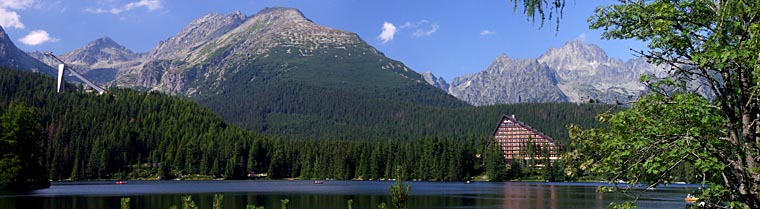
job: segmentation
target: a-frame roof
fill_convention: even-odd
[[[505,119],[511,121],[517,125],[521,127],[529,130],[539,135],[548,140],[556,145],[559,145],[558,141],[557,141],[541,132],[536,129],[532,128],[531,126],[527,125],[513,117],[513,116],[506,115],[502,115],[502,116],[497,125],[492,133],[492,136],[495,136],[500,126]]]

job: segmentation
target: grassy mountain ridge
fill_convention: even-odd
[[[248,60],[235,66],[234,73],[225,74],[223,83],[212,77],[200,77],[191,87],[198,89],[214,89],[210,94],[201,90],[196,96],[191,98],[208,107],[230,122],[252,130],[275,134],[293,135],[288,129],[305,130],[311,134],[294,134],[298,135],[309,135],[319,138],[328,137],[349,138],[373,136],[382,137],[382,132],[373,131],[372,127],[394,118],[394,112],[399,111],[404,107],[421,106],[454,108],[467,106],[465,103],[425,83],[419,75],[397,62],[374,53],[368,53],[368,48],[356,48],[323,50],[313,56],[294,56],[288,52],[296,49],[284,47],[271,50],[267,56]],[[315,129],[353,130],[334,132],[343,133],[357,132],[343,136],[327,133]],[[353,57],[345,62],[350,53]],[[193,69],[187,74],[196,74]]]
[[[118,76],[116,85],[138,89],[155,90],[170,94],[187,96],[203,106],[211,109],[227,121],[250,130],[278,135],[307,135],[289,133],[291,128],[297,128],[301,132],[310,132],[309,137],[324,138],[353,138],[369,136],[373,138],[384,138],[386,131],[373,131],[375,126],[393,118],[399,107],[423,106],[438,107],[464,107],[469,105],[426,83],[422,76],[400,62],[386,57],[354,33],[321,26],[307,19],[300,11],[290,8],[268,8],[242,20],[239,13],[224,16],[240,21],[225,22],[213,15],[196,20],[167,42],[173,50],[156,54],[156,59],[147,61],[136,68],[125,71]],[[203,40],[191,46],[182,45],[179,36],[194,40]],[[198,35],[197,31],[209,32]]]

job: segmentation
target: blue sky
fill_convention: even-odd
[[[424,0],[261,0],[200,1],[193,0],[0,0],[0,23],[19,48],[26,51],[50,51],[60,54],[76,49],[100,37],[108,36],[135,52],[147,52],[159,42],[172,36],[193,20],[210,13],[229,13],[240,11],[250,16],[266,7],[280,6],[297,8],[317,24],[357,33],[366,41],[383,52],[389,57],[403,62],[418,72],[429,71],[450,81],[455,77],[484,70],[497,55],[504,54],[514,58],[536,58],[552,47],[556,48],[571,40],[582,39],[586,43],[593,43],[605,49],[611,57],[625,60],[633,58],[628,48],[642,49],[646,46],[638,41],[600,40],[601,31],[590,30],[586,21],[597,5],[615,3],[610,0],[568,0],[559,32],[555,33],[555,23],[548,20],[543,28],[539,28],[539,24],[527,21],[520,11],[514,12],[509,0],[452,1]],[[388,30],[392,24],[395,29],[395,34]],[[381,36],[385,26],[386,32]]]

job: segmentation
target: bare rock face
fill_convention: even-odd
[[[399,62],[388,59],[374,48],[365,43],[357,34],[318,25],[308,19],[297,9],[276,7],[265,9],[254,15],[249,17],[239,12],[228,14],[209,14],[189,23],[185,28],[174,36],[158,43],[155,48],[144,54],[135,53],[107,37],[100,38],[83,47],[58,56],[64,61],[92,80],[103,85],[159,91],[176,95],[193,96],[201,94],[215,94],[223,91],[222,87],[228,79],[235,79],[238,73],[256,74],[259,72],[244,72],[260,70],[249,65],[261,65],[258,60],[269,58],[267,62],[275,63],[265,69],[283,69],[287,71],[291,62],[299,62],[310,57],[308,65],[321,66],[329,58],[330,65],[337,64],[337,69],[364,68],[360,70],[390,71],[389,77],[400,77],[418,84],[424,81],[422,77]],[[347,80],[339,75],[331,75],[328,80],[342,84],[349,82],[364,82],[363,74],[356,70],[357,76]],[[59,64],[39,52],[28,53],[51,66]],[[254,81],[259,77],[254,76],[249,80]],[[271,70],[263,73],[274,75]],[[382,85],[394,85],[392,82]]]
[[[456,78],[451,83],[449,93],[466,102],[477,105],[503,104],[525,102],[587,102],[591,100],[607,103],[624,102],[638,97],[646,88],[639,80],[640,76],[647,74],[663,74],[662,68],[650,64],[641,58],[630,60],[626,62],[608,57],[602,49],[594,45],[587,45],[579,41],[571,41],[559,48],[552,48],[529,65],[527,61],[516,62],[503,56],[498,57],[488,69],[477,74],[464,76]]]
[[[138,59],[139,55],[131,51],[124,46],[117,43],[109,37],[103,37],[89,43],[83,47],[61,55],[60,58],[66,61],[70,64],[82,66],[87,66],[92,69],[97,68],[110,67],[116,63],[122,63],[134,61]]]
[[[356,34],[320,26],[305,18],[301,12],[294,8],[266,8],[253,16],[247,17],[239,12],[226,15],[213,14],[205,16],[191,23],[175,36],[163,41],[147,54],[142,65],[121,71],[114,84],[118,86],[148,89],[174,94],[191,96],[208,89],[197,89],[186,86],[200,79],[223,82],[225,74],[233,74],[242,69],[240,63],[246,63],[261,57],[267,57],[270,50],[277,47],[286,47],[290,48],[286,53],[298,56],[312,56],[324,49],[355,47],[365,43]],[[219,85],[210,84],[206,86],[214,87]]]
[[[183,60],[187,59],[192,53],[196,52],[199,47],[203,47],[211,41],[223,35],[242,24],[246,19],[245,15],[238,11],[230,14],[209,14],[195,20],[187,25],[182,31],[166,40],[159,42],[155,48],[148,52],[142,57],[138,65],[124,67],[120,69],[111,85],[116,86],[149,90],[157,90],[173,94],[183,91],[186,82],[181,73],[181,68],[187,65]]]
[[[429,84],[444,91],[448,92],[449,90],[450,85],[446,82],[444,78],[440,77],[436,77],[432,72],[426,71],[421,73],[422,76],[425,81]]]
[[[53,68],[52,68],[32,57],[26,53],[17,48],[8,35],[0,25],[0,66],[21,70],[35,71],[51,75],[55,74]]]
[[[535,59],[521,60],[513,60],[502,54],[484,71],[477,74],[463,76],[454,79],[451,84],[449,93],[475,106],[486,105],[516,103],[535,102],[566,102],[567,98],[557,86],[557,79],[553,71],[545,65],[539,62]]]
[[[620,60],[611,58],[598,46],[591,44],[587,45],[579,41],[571,41],[558,49],[551,48],[538,60],[556,71],[559,87],[568,97],[570,102],[585,102],[591,99],[606,103],[623,102],[631,98],[636,97],[646,90],[644,85],[640,83],[639,79],[642,74],[655,74],[662,69],[648,63],[642,59],[631,60],[626,63]]]
[[[103,37],[90,42],[82,47],[57,56],[75,70],[94,82],[102,85],[106,85],[114,80],[119,71],[137,66],[142,63],[142,55],[132,51],[108,37]],[[37,59],[54,68],[60,63],[45,55],[41,52],[30,52],[28,54]]]
[[[164,41],[159,42],[156,47],[147,53],[147,59],[151,60],[168,59],[182,58],[182,56],[216,38],[223,35],[238,26],[246,20],[246,16],[238,11],[233,13],[225,15],[221,14],[212,14],[206,15],[190,23],[180,32],[174,36]]]

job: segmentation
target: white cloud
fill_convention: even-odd
[[[0,7],[0,26],[4,27],[5,28],[9,28],[11,27],[19,29],[23,29],[25,28],[24,24],[20,21],[20,17],[16,12],[12,11],[8,11],[4,8]]]
[[[485,36],[494,35],[497,33],[494,31],[488,30],[484,30],[479,33],[481,36]]]
[[[581,41],[585,41],[586,37],[585,31],[584,33],[582,33],[575,39]]]
[[[429,20],[424,19],[418,21],[414,23],[408,21],[403,24],[404,25],[399,26],[399,29],[416,29],[412,34],[413,37],[420,37],[429,36],[436,32],[441,27],[437,24],[430,24]]]
[[[25,25],[21,22],[20,17],[14,10],[20,10],[28,8],[34,6],[37,2],[34,0],[0,0],[0,25],[4,27],[11,28],[11,27],[19,29],[24,29]]]
[[[36,2],[35,0],[0,0],[0,8],[19,9],[25,9],[34,6]]]
[[[416,38],[421,37],[430,36],[438,31],[440,27],[438,24],[431,24],[429,20],[422,19],[414,23],[408,21],[401,25],[397,27],[393,24],[388,22],[384,22],[381,34],[378,37],[382,42],[384,44],[392,40],[396,34],[403,30],[410,29],[416,29],[411,35]]]
[[[31,31],[28,35],[18,40],[23,44],[33,46],[41,44],[48,42],[57,42],[59,39],[51,37],[47,31],[41,30],[33,30],[35,31]]]
[[[421,26],[422,25],[430,23],[429,22],[429,21],[424,19],[422,20],[421,20],[416,23],[412,23],[408,21],[404,24],[399,27],[402,29],[413,28],[417,28]]]
[[[85,9],[85,11],[98,14],[110,13],[111,14],[117,15],[121,13],[129,11],[140,8],[145,8],[149,11],[159,10],[163,8],[162,0],[138,0],[140,1],[131,2],[124,5],[120,7],[116,7],[109,9],[98,8],[92,9],[94,8],[89,8]]]
[[[413,24],[410,22],[408,21],[404,23],[404,24],[399,27],[399,28],[403,29],[413,27]]]
[[[382,42],[384,44],[392,40],[393,40],[394,37],[397,30],[397,29],[393,24],[388,22],[384,22],[383,25],[381,34],[378,37]]]
[[[152,11],[163,8],[161,1],[162,0],[141,0],[137,2],[131,2],[123,7],[127,10],[131,10],[135,8],[144,7],[148,9],[150,11]]]
[[[436,24],[432,24],[427,30],[423,29],[417,29],[412,35],[415,37],[420,37],[429,36],[436,32],[439,29],[439,25]]]

